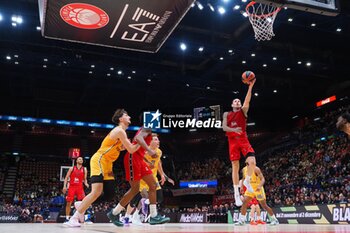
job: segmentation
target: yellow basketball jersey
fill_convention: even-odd
[[[155,159],[146,152],[145,154],[145,158],[154,165],[154,168],[152,170],[153,175],[158,183],[157,173],[159,164],[162,154],[162,152],[158,147],[155,152],[156,152],[157,157]],[[141,179],[140,184],[140,191],[145,188],[148,190],[149,188],[147,184]],[[157,189],[157,190],[160,189],[159,183]]]
[[[110,134],[108,134],[104,139],[97,153],[104,157],[106,159],[112,161],[114,161],[118,159],[120,152],[122,148],[122,143],[119,139],[115,140],[114,140],[110,138]]]
[[[255,188],[256,190],[256,187],[260,184],[261,180],[259,177],[259,176],[256,175],[254,171],[251,177],[250,182],[254,190]],[[243,168],[243,177],[244,179],[247,175],[247,166]]]
[[[160,159],[162,155],[162,152],[158,147],[155,151],[157,156],[158,157],[154,158],[151,156],[146,152],[145,154],[145,158],[154,165],[154,168],[152,170],[153,175],[156,176],[157,176],[157,172]]]

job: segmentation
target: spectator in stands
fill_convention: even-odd
[[[31,222],[30,211],[28,207],[25,207],[22,211],[20,217],[20,222],[26,223]]]

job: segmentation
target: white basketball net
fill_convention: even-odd
[[[255,34],[255,39],[259,41],[262,41],[271,40],[273,36],[275,36],[274,32],[273,31],[273,25],[276,17],[281,8],[275,7],[275,6],[258,3],[257,3],[253,1],[247,5],[246,10],[247,13],[250,21],[253,27]]]

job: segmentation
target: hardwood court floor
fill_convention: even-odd
[[[282,224],[275,226],[264,225],[252,226],[248,224],[244,226],[235,226],[231,224],[198,224],[168,223],[170,224],[152,226],[148,224],[144,224],[143,226],[137,226],[133,225],[122,227],[117,227],[111,224],[98,224],[84,225],[79,228],[69,228],[65,227],[61,224],[50,223],[44,224],[37,223],[33,224],[30,223],[26,224],[15,224],[11,223],[9,224],[0,224],[0,232],[3,233],[159,233],[163,232],[172,233],[184,232],[195,233],[203,233],[207,232],[214,233],[222,233],[235,232],[239,233],[244,232],[258,232],[289,233],[350,233],[350,225],[323,225],[289,224]]]

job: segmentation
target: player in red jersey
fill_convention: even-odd
[[[67,188],[68,188],[68,195],[67,193],[66,200],[66,220],[69,220],[71,208],[71,205],[74,200],[75,195],[77,199],[77,201],[82,201],[85,196],[83,184],[84,183],[87,188],[89,188],[89,184],[87,182],[87,170],[86,168],[82,166],[83,162],[83,158],[79,156],[76,160],[76,166],[71,167],[68,171],[65,178],[64,183],[63,190],[62,190],[64,194],[67,192]],[[69,178],[69,187],[68,187],[67,186],[68,180]]]
[[[157,213],[156,204],[156,196],[157,182],[154,177],[151,169],[148,164],[144,160],[145,152],[147,151],[149,155],[157,157],[156,152],[149,147],[152,140],[152,133],[151,129],[145,128],[141,128],[136,134],[134,138],[133,143],[138,143],[141,147],[135,152],[133,154],[127,153],[124,158],[124,166],[126,174],[126,180],[129,181],[131,187],[125,195],[122,198],[116,207],[111,211],[107,215],[110,220],[117,226],[124,226],[123,222],[119,218],[119,214],[128,204],[139,192],[140,186],[140,179],[144,180],[149,187],[150,213],[151,216],[149,221],[151,225],[158,224],[162,224],[170,221],[169,217],[162,216]]]
[[[246,162],[249,164],[246,178],[243,183],[247,188],[250,192],[254,192],[250,184],[250,178],[256,166],[255,153],[252,147],[249,142],[246,131],[246,127],[247,115],[251,98],[252,93],[252,89],[255,83],[256,79],[254,79],[250,84],[242,107],[240,99],[234,99],[232,102],[232,112],[225,112],[223,115],[223,130],[225,131],[228,138],[229,148],[229,154],[232,165],[232,178],[234,187],[234,191],[235,201],[236,206],[240,206],[243,204],[240,198],[239,187],[239,161],[242,153],[245,158],[246,156]]]

